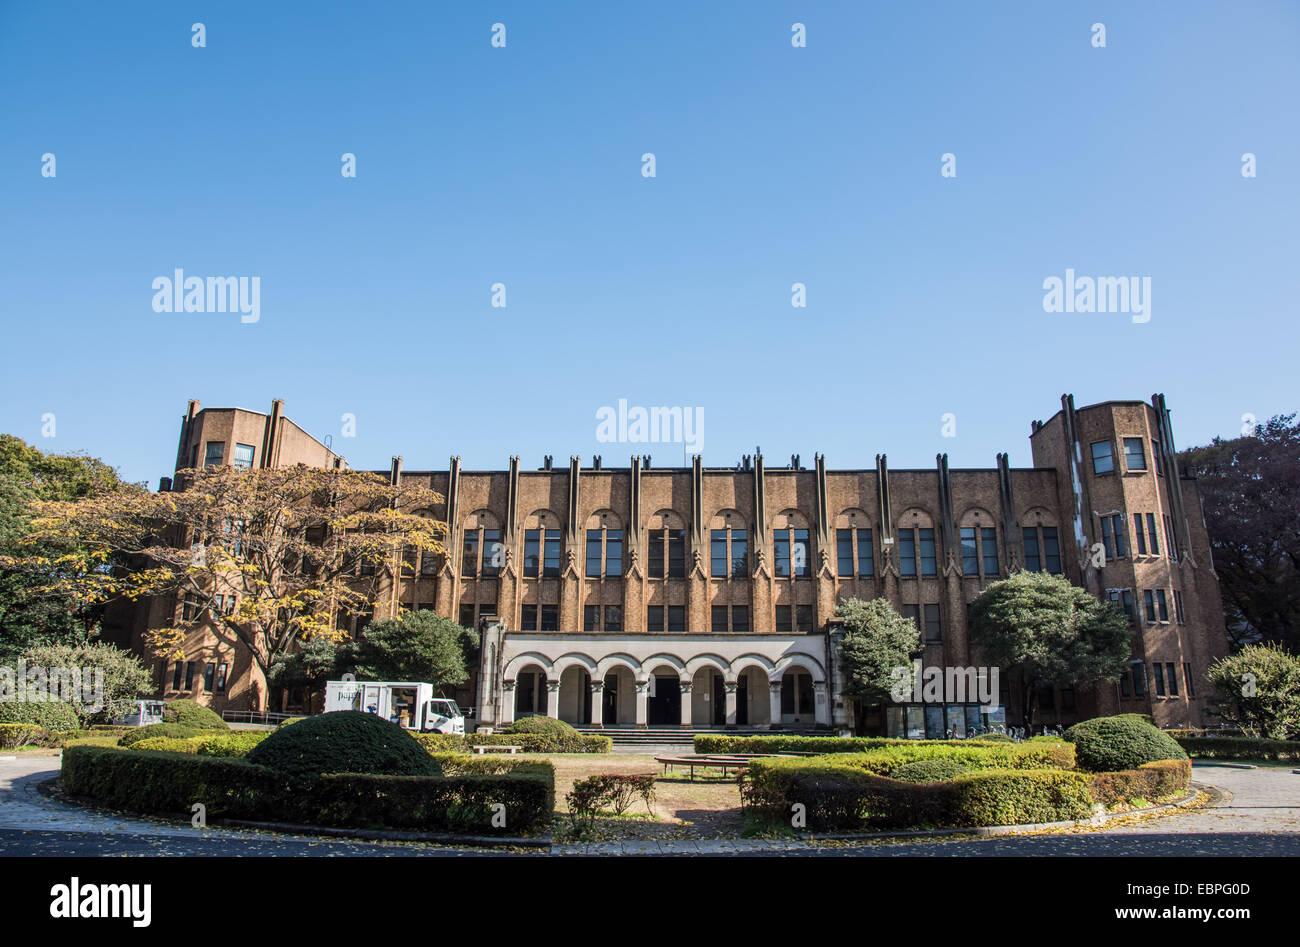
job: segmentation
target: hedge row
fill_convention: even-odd
[[[1086,774],[1060,770],[1015,770],[991,769],[973,772],[945,782],[907,783],[844,766],[783,766],[784,761],[761,759],[751,762],[742,784],[743,805],[770,819],[792,820],[796,804],[803,804],[807,828],[815,830],[846,830],[962,827],[1079,820],[1088,817],[1095,807]]]
[[[327,775],[306,784],[291,785],[287,777],[243,759],[74,745],[63,754],[62,782],[67,792],[112,807],[144,813],[191,815],[193,804],[203,803],[209,817],[350,827],[374,827],[512,835],[545,830],[549,825],[554,810],[554,776],[549,764],[520,761],[511,772],[498,775],[419,777],[349,774]],[[505,825],[492,824],[499,811],[504,813]]]
[[[840,753],[817,757],[785,758],[780,761],[785,767],[797,767],[802,763],[856,770],[880,776],[891,776],[902,767],[918,761],[941,760],[956,762],[973,770],[992,769],[1048,769],[1071,770],[1075,768],[1074,746],[1060,741],[980,744],[974,741],[941,742],[901,741],[895,744],[857,753]]]
[[[72,741],[90,738],[112,738],[116,734],[95,729],[53,730],[32,724],[0,723],[0,748],[7,749],[24,746],[33,746],[49,748],[63,747]]]
[[[749,736],[718,734],[695,734],[694,739],[694,750],[698,754],[809,752],[817,754],[859,752],[884,746],[910,742],[905,740],[882,738],[782,735],[765,735]]]
[[[1090,774],[1090,788],[1094,800],[1109,809],[1114,805],[1138,800],[1153,801],[1187,790],[1191,776],[1191,763],[1187,760],[1163,760],[1144,764],[1136,769]]]
[[[1175,740],[1192,758],[1225,759],[1300,760],[1300,741],[1256,739],[1245,737],[1180,737]]]
[[[557,736],[535,733],[495,734],[476,734],[466,735],[411,733],[431,753],[464,751],[475,746],[488,745],[509,745],[520,746],[524,752],[539,753],[610,753],[613,739],[599,735],[587,735],[576,732],[569,736]]]
[[[235,731],[230,733],[204,734],[188,737],[155,736],[136,741],[128,745],[130,749],[139,750],[190,753],[205,756],[232,757],[242,757],[270,734],[265,731]]]

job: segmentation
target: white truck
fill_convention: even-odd
[[[373,714],[410,730],[450,734],[465,734],[465,717],[455,701],[434,696],[432,684],[418,682],[387,682],[329,681],[326,685],[324,712],[355,710]]]
[[[133,708],[113,721],[115,725],[137,727],[145,726],[163,722],[164,701],[159,700],[141,700],[134,702]]]

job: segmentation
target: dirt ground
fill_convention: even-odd
[[[626,837],[711,837],[739,835],[742,827],[739,792],[735,776],[704,776],[697,771],[695,780],[691,781],[683,774],[662,775],[662,766],[649,755],[619,754],[550,754],[535,757],[550,761],[556,769],[556,811],[567,815],[565,797],[575,781],[597,773],[652,774],[657,776],[655,788],[655,821],[647,821],[644,806],[638,802],[630,811],[631,818],[599,820],[599,834]]]

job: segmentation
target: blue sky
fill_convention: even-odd
[[[469,470],[601,454],[609,466],[648,452],[659,466],[682,462],[681,446],[597,443],[596,411],[619,402],[704,408],[704,462],[727,466],[760,444],[770,464],[823,451],[831,468],[869,466],[884,451],[894,467],[930,466],[939,450],[956,466],[990,466],[998,450],[1027,466],[1029,421],[1050,416],[1067,390],[1081,403],[1167,394],[1180,447],[1237,432],[1242,417],[1300,410],[1296,381],[1300,280],[1300,5],[1293,3],[383,3],[0,3],[0,298],[6,353],[0,384],[0,428],[53,451],[85,450],[152,484],[171,469],[186,399],[265,410],[279,396],[289,416],[363,467],[384,467],[399,452],[409,469],[440,468],[457,452]],[[247,325],[230,313],[155,313],[151,281],[180,267],[189,275],[260,277],[261,321]],[[1077,274],[1152,278],[1151,321],[1137,325],[1124,313],[1044,313],[1043,279]],[[790,306],[792,283],[807,285],[807,308]],[[357,178],[340,175],[342,153],[356,154]],[[1256,154],[1258,177],[1242,178],[1244,152]],[[490,306],[494,282],[506,284],[507,307]],[[207,47],[191,46],[192,23],[205,23]],[[494,22],[506,24],[506,48],[490,46]],[[940,176],[942,154],[956,155],[956,178]],[[794,22],[806,24],[807,48],[790,44]],[[1106,48],[1090,45],[1094,22],[1106,24]],[[943,414],[956,414],[956,437],[940,436]],[[356,437],[342,438],[342,414],[356,415]],[[55,154],[57,177],[41,177],[44,153]],[[656,154],[656,177],[640,174],[645,152]],[[56,437],[42,438],[43,414],[55,414]]]

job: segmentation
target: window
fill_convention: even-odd
[[[216,692],[225,692],[227,684],[228,665],[225,663],[221,663],[218,668],[216,679]]]
[[[1176,619],[1179,624],[1185,624],[1185,616],[1183,594],[1181,590],[1174,590],[1173,593]]]
[[[812,605],[798,605],[796,609],[796,631],[803,633],[812,633],[814,629],[814,610]]]
[[[224,442],[207,442],[205,449],[204,466],[219,466],[224,462]]]
[[[586,563],[585,572],[588,577],[618,577],[622,575],[622,529],[599,528],[586,530]]]
[[[1152,438],[1152,456],[1154,469],[1157,476],[1163,476],[1163,471],[1162,442],[1156,438]]]
[[[790,632],[794,630],[793,619],[793,610],[791,606],[787,605],[777,605],[775,608],[775,620],[776,630],[782,632]]]
[[[559,620],[558,622],[559,609],[558,605],[553,605],[543,604],[540,608],[540,631],[559,631]]]
[[[235,447],[233,465],[237,469],[247,469],[252,468],[255,454],[255,449],[253,445],[239,444],[237,443]]]
[[[1125,458],[1126,471],[1143,471],[1147,469],[1144,447],[1144,440],[1140,437],[1127,437],[1123,439]]]
[[[1167,622],[1169,619],[1168,613],[1166,592],[1163,588],[1156,590],[1156,595],[1159,617],[1160,622]]]
[[[178,691],[181,687],[183,668],[183,661],[175,661],[173,671],[173,676],[171,688]]]
[[[458,613],[458,624],[464,628],[473,629],[475,626],[475,607],[473,603],[464,603],[459,606]],[[532,628],[532,623],[527,627]]]
[[[182,610],[182,621],[189,622],[196,620],[199,616],[201,612],[197,595],[193,593],[186,593],[184,596]]]
[[[621,632],[623,629],[623,609],[621,605],[606,605],[604,608],[604,631],[609,632]]]
[[[615,605],[587,605],[584,606],[583,627],[585,632],[618,632],[622,631],[622,607]],[[604,620],[602,625],[601,621],[602,613]]]
[[[1165,663],[1166,673],[1166,678],[1169,696],[1177,697],[1179,694],[1175,664],[1171,663]]]
[[[805,529],[780,529],[774,531],[774,568],[776,577],[807,577],[811,575],[811,548],[809,542],[809,531]]]
[[[917,576],[915,529],[900,529],[898,535],[900,575],[904,577],[913,577]]]
[[[712,620],[712,631],[716,633],[724,632],[728,632],[728,607],[725,605],[714,605],[711,610]]]
[[[1131,692],[1130,675],[1126,674],[1121,676],[1119,684],[1120,688],[1121,696],[1124,699],[1130,699],[1132,695]]]
[[[1133,690],[1135,697],[1142,697],[1146,695],[1145,665],[1139,661],[1130,662],[1130,671]]]
[[[868,528],[860,528],[856,530],[857,546],[858,572],[859,577],[874,577],[874,547],[872,530]]]
[[[1136,537],[1136,545],[1137,555],[1144,556],[1148,553],[1143,529],[1142,514],[1138,513],[1133,514]]]
[[[437,568],[437,554],[432,551],[426,550],[421,553],[420,570],[421,576],[430,576],[436,574]]]
[[[192,690],[193,686],[195,667],[195,661],[186,662],[185,671],[185,679],[184,686],[185,690]]]
[[[1144,595],[1145,613],[1147,623],[1156,623],[1156,614],[1154,594],[1153,590],[1144,590],[1143,595]]]
[[[852,545],[852,531],[848,529],[836,529],[837,572],[840,577],[845,578],[853,576],[854,572],[854,561]]]
[[[680,529],[660,529],[649,531],[649,578],[681,578],[685,576],[685,531]],[[665,560],[668,564],[665,576]]]
[[[742,529],[725,528],[710,530],[710,575],[715,578],[736,577],[746,577],[748,573],[747,558],[747,531]]]
[[[919,633],[923,630],[920,615],[920,606],[912,604],[904,604],[902,607],[902,616],[907,619],[911,620],[916,627]]]
[[[996,536],[996,528],[988,527],[980,527],[980,535],[984,577],[995,576],[999,574],[999,567]]]
[[[584,608],[584,621],[583,630],[586,632],[598,631],[598,628],[600,607],[597,605],[586,605]]]
[[[525,577],[558,577],[560,573],[560,531],[555,529],[530,529],[525,531],[524,572]]]
[[[925,604],[924,609],[924,634],[926,643],[936,643],[942,641],[942,636],[940,616],[940,609],[938,604]]]
[[[1042,571],[1037,528],[1027,527],[1022,529],[1025,552],[1025,570],[1033,572]]]
[[[1189,663],[1184,663],[1184,677],[1188,698],[1195,698],[1192,670]]]
[[[1112,445],[1109,440],[1091,443],[1091,451],[1094,471],[1097,475],[1112,473],[1114,469],[1112,450]]]
[[[1125,521],[1122,514],[1115,514],[1101,517],[1101,528],[1104,551],[1107,559],[1125,557],[1127,553],[1125,538]]]
[[[1159,542],[1154,513],[1146,513],[1147,530],[1151,555],[1155,556],[1159,556]]]
[[[1155,695],[1161,697],[1165,696],[1165,682],[1163,666],[1158,662],[1152,664],[1154,680]]]
[[[461,566],[461,577],[475,577],[477,573],[479,540],[479,530],[471,529],[464,532]]]
[[[1170,515],[1163,515],[1164,522],[1167,554],[1170,559],[1176,561],[1177,557],[1176,546],[1174,540],[1172,526],[1172,521]]]
[[[667,606],[647,606],[647,630],[653,632],[686,632],[685,606],[677,605]]]
[[[934,528],[922,528],[918,530],[919,538],[921,569],[921,576],[935,576],[937,563],[936,557],[935,532]]]
[[[1042,527],[1044,554],[1047,572],[1053,574],[1062,574],[1058,536],[1056,527]]]
[[[732,628],[732,632],[750,632],[749,610],[749,606],[731,606]]]
[[[538,614],[538,606],[535,604],[523,604],[521,607],[521,629],[530,631],[537,630]]]
[[[203,689],[211,694],[213,689],[215,680],[215,665],[211,662],[205,661],[203,664]]]
[[[664,631],[664,606],[652,605],[647,607],[647,631],[652,632],[660,632]]]

